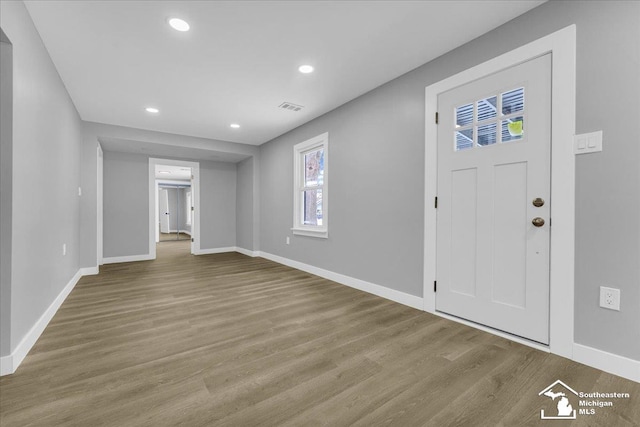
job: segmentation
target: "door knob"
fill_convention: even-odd
[[[538,197],[533,200],[532,203],[535,207],[541,207],[544,205],[545,201],[541,198]]]
[[[537,217],[532,220],[532,224],[536,227],[542,227],[545,223],[544,219],[540,217]]]

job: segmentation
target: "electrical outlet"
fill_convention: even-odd
[[[63,256],[65,256],[67,251],[66,244],[65,242],[63,245],[62,252]]]
[[[620,310],[620,290],[618,289],[601,286],[600,289],[600,307],[618,311]]]
[[[78,187],[78,196],[82,196],[82,191],[81,187]]]
[[[288,235],[286,238],[286,244],[289,245],[290,243],[290,238]]]

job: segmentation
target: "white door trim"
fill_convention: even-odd
[[[155,242],[159,244],[160,238],[160,231],[161,225],[159,228],[158,224],[160,224],[159,205],[158,206],[159,194],[159,186],[157,180],[155,182],[155,189],[154,187],[156,204],[155,207],[155,219],[154,219],[156,226],[154,227],[155,229]]]
[[[192,172],[192,188],[194,212],[194,219],[192,225],[192,231],[191,254],[198,254],[200,250],[200,192],[199,163],[187,161],[155,158],[149,158],[149,255],[150,259],[156,259],[156,235],[158,226],[157,209],[157,189],[155,171],[155,166],[158,164],[162,165],[190,167]]]
[[[552,53],[552,97],[551,192],[553,199],[551,216],[553,223],[550,253],[550,339],[549,350],[553,353],[569,358],[573,356],[574,322],[575,183],[575,156],[573,152],[573,137],[575,132],[576,42],[576,26],[572,25],[436,83],[426,87],[425,147],[424,278],[424,311],[436,314],[433,285],[436,275],[436,212],[434,205],[437,189],[437,127],[434,120],[438,94],[485,76],[524,62],[547,53]]]
[[[100,144],[98,142],[97,147],[97,208],[97,265],[98,267],[104,264],[103,257],[103,151]]]

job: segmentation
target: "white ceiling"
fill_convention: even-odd
[[[481,35],[544,2],[540,0],[528,1],[493,0],[447,1],[85,1],[46,1],[26,1],[28,10],[83,120],[165,132],[259,145],[320,115]],[[189,22],[191,30],[185,33],[174,31],[166,22],[168,17],[179,17]],[[304,105],[302,112],[285,111],[277,107],[284,101]],[[312,64],[316,70],[313,74],[303,75],[296,70],[301,64]],[[143,109],[148,106],[159,107],[160,113],[154,116]],[[230,129],[229,123],[240,123],[241,129]]]

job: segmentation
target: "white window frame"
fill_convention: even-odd
[[[328,222],[329,176],[328,169],[329,137],[328,133],[324,133],[315,137],[295,145],[293,149],[294,158],[293,173],[293,224],[292,231],[294,235],[299,235],[323,238],[328,238]],[[313,225],[304,225],[302,219],[302,201],[301,193],[304,187],[304,155],[310,152],[323,149],[324,153],[323,168],[322,203],[323,214],[321,226]]]

